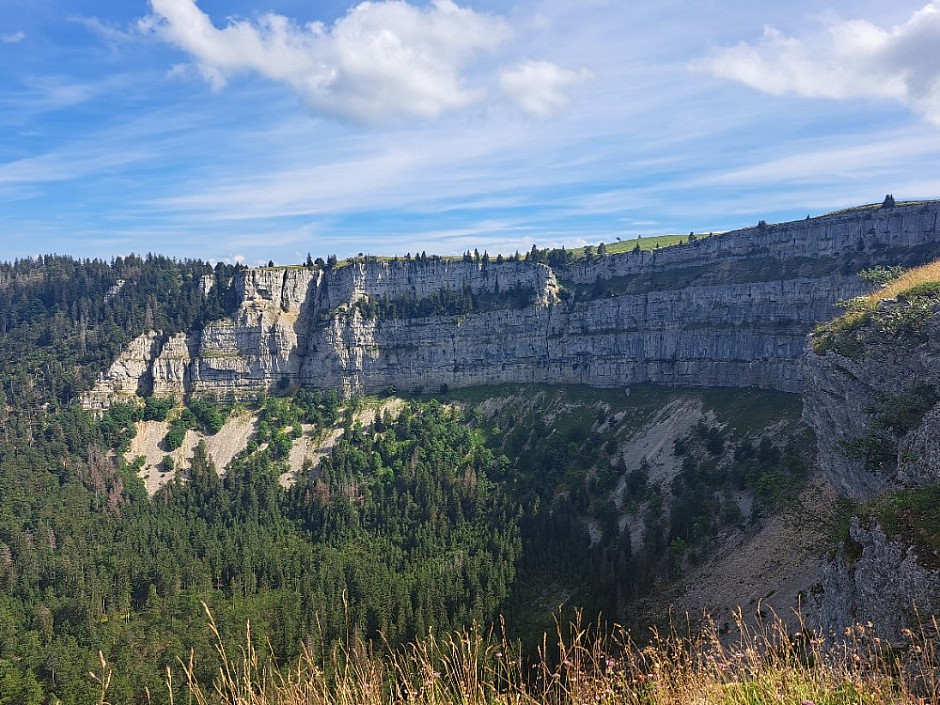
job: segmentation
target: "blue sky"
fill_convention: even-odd
[[[132,252],[232,261],[292,263],[313,256],[418,252],[456,254],[474,247],[494,253],[539,246],[584,244],[642,235],[713,231],[796,218],[880,199],[889,191],[899,198],[940,198],[940,3],[870,0],[770,3],[741,0],[521,0],[349,2],[302,0],[0,0],[0,259],[55,253],[107,258]]]

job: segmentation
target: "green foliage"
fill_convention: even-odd
[[[152,405],[115,404],[97,423],[77,408],[75,396],[130,340],[152,326],[170,332],[188,329],[208,315],[221,315],[232,269],[154,257],[128,257],[108,263],[46,257],[0,266],[0,349],[4,362],[0,369],[5,404],[0,411],[5,432],[0,439],[0,682],[0,697],[10,702],[96,702],[88,673],[95,665],[97,648],[122,653],[122,659],[138,663],[132,673],[116,679],[115,690],[128,694],[149,682],[140,672],[150,668],[152,692],[160,692],[159,659],[146,662],[127,635],[148,629],[130,616],[134,607],[137,569],[149,570],[138,552],[122,543],[128,532],[140,530],[137,511],[149,505],[135,467],[119,463],[101,448],[125,449],[134,434],[136,421],[162,412]],[[202,295],[201,276],[214,272],[219,283],[207,301]],[[169,628],[152,634],[158,643],[171,643]]]
[[[113,404],[103,417],[100,425],[101,433],[107,446],[124,451],[128,447],[130,442],[136,436],[136,422],[139,418],[139,410],[136,406],[129,404]]]
[[[821,355],[831,350],[851,359],[859,359],[872,350],[882,347],[893,348],[912,347],[926,342],[926,325],[940,299],[940,286],[929,284],[916,286],[904,294],[902,303],[879,310],[853,310],[830,323],[818,326],[813,335],[813,348],[816,353]]]
[[[897,445],[895,440],[874,431],[858,439],[842,440],[839,445],[840,450],[847,458],[862,461],[867,471],[876,473],[881,472],[893,466],[896,459]]]
[[[920,425],[924,415],[940,401],[940,396],[934,386],[924,383],[917,383],[903,393],[894,395],[882,394],[866,411],[872,418],[868,433],[858,439],[844,440],[840,443],[840,450],[846,457],[863,462],[869,472],[880,472],[893,466],[897,458],[898,440]]]
[[[184,417],[180,416],[171,423],[164,440],[165,449],[169,451],[173,451],[181,447],[188,429],[189,425]]]
[[[746,389],[714,388],[702,390],[701,395],[705,408],[714,412],[718,420],[730,430],[743,437],[758,434],[768,426],[781,419],[793,421],[801,418],[803,406],[802,397],[797,394],[768,390]]]
[[[854,299],[844,304],[848,312],[832,321],[818,326],[813,334],[813,348],[816,353],[822,355],[831,350],[850,359],[859,359],[872,351],[885,348],[894,349],[917,346],[927,341],[926,325],[940,302],[940,281],[935,281],[937,276],[935,266],[927,265],[908,273],[899,267],[877,268],[861,272],[860,275],[874,282],[882,282],[882,287],[906,274],[905,278],[887,288],[885,293]],[[889,293],[897,299],[885,299]],[[918,282],[904,287],[912,281]]]
[[[264,401],[258,413],[259,422],[252,440],[253,447],[268,444],[269,455],[275,460],[284,460],[289,456],[293,440],[302,436],[302,423],[327,426],[333,425],[339,417],[339,401],[335,392],[324,393],[314,390],[301,390],[295,397],[268,398]]]
[[[899,536],[915,545],[919,560],[924,564],[935,568],[940,562],[940,484],[888,493],[872,501],[860,509],[859,516],[870,516],[878,520],[887,533],[893,536]]]
[[[873,313],[869,311],[851,311],[831,322],[818,325],[812,334],[813,349],[816,354],[823,355],[830,351],[851,359],[859,359],[864,355],[866,347],[866,340],[862,333],[867,325],[873,320]]]
[[[220,431],[231,412],[233,406],[229,403],[221,403],[213,397],[194,397],[181,409],[179,415],[171,421],[166,435],[164,439],[164,448],[169,451],[175,450],[182,446],[187,430],[195,430],[207,435],[214,435]],[[160,399],[153,401],[153,396],[146,399],[144,410],[145,421],[147,414],[147,405],[151,405],[164,416],[153,420],[165,420],[173,406],[174,401]]]
[[[201,444],[187,467],[150,501],[137,474],[140,464],[120,460],[139,419],[171,421],[165,449],[178,448],[187,429],[216,433],[231,411],[227,403],[194,398],[183,408],[150,396],[136,405],[115,405],[98,420],[78,409],[74,399],[131,339],[151,328],[178,333],[225,311],[233,268],[134,256],[107,264],[50,257],[0,267],[0,380],[6,403],[0,406],[0,695],[14,702],[97,702],[99,698],[88,671],[99,671],[98,649],[114,668],[109,702],[146,702],[144,687],[157,699],[165,691],[163,673],[190,653],[213,654],[210,636],[200,628],[204,600],[216,614],[221,639],[232,654],[248,619],[263,663],[297,655],[302,643],[321,653],[336,643],[383,636],[390,645],[434,629],[492,623],[499,609],[508,611],[522,634],[561,603],[614,613],[660,580],[669,544],[679,539],[690,547],[685,559],[701,554],[716,524],[708,491],[731,481],[704,446],[690,448],[695,464],[683,478],[682,507],[673,524],[669,489],[650,483],[648,467],[626,468],[616,461],[616,448],[668,401],[688,392],[641,386],[629,390],[528,388],[531,414],[508,407],[494,417],[466,402],[467,412],[432,401],[412,402],[397,419],[386,414],[373,425],[357,426],[350,409],[332,455],[301,474],[290,492],[277,484],[291,443],[308,425],[313,436],[328,433],[344,414],[337,394],[306,391],[260,402],[257,437],[220,478]],[[647,530],[636,546],[620,526],[622,497],[642,513]],[[219,282],[207,300],[202,295],[201,277],[212,272]],[[220,664],[208,657],[197,675],[209,682]],[[450,392],[453,399],[490,396],[492,390]],[[586,520],[594,522],[601,538],[593,544]],[[110,294],[119,277],[126,283]],[[739,443],[731,430],[724,440]],[[180,688],[175,702],[187,702]]]
[[[214,435],[222,428],[230,413],[232,408],[230,404],[221,404],[213,397],[199,397],[191,399],[186,406],[192,414],[192,419],[189,427],[200,430],[205,434]]]
[[[312,580],[322,581],[332,574],[342,581],[335,591],[311,595],[321,615],[327,615],[331,638],[340,638],[343,628],[342,605],[328,598],[347,586],[351,621],[372,638],[380,631],[393,641],[412,637],[432,626],[463,624],[472,619],[491,620],[512,583],[520,547],[511,507],[490,478],[499,462],[453,412],[434,401],[410,406],[382,435],[355,432],[338,442],[332,455],[322,461],[318,474],[303,475],[288,496],[289,514],[308,535],[319,556]]]
[[[28,670],[23,670],[14,663],[0,658],[0,705],[40,705],[43,701],[43,691],[34,674]]]
[[[907,270],[900,265],[876,265],[876,266],[858,271],[858,277],[864,281],[868,282],[874,287],[880,287],[900,277]]]
[[[876,404],[865,411],[873,416],[872,427],[887,430],[900,439],[911,430],[919,426],[925,414],[935,406],[940,399],[940,395],[933,385],[925,383],[917,383],[904,392],[896,395],[883,394],[877,399]]]
[[[652,251],[686,243],[688,237],[681,235],[661,235],[655,236],[628,238],[611,243],[602,243],[596,248],[596,258],[628,252]],[[543,261],[554,267],[560,267],[588,259],[595,255],[595,249],[591,246],[586,246],[579,248],[567,249],[563,247],[555,249],[537,250],[537,261]],[[590,256],[587,247],[591,247]]]
[[[924,297],[932,299],[940,298],[940,282],[922,282],[904,290],[898,294],[898,299],[909,300],[916,300]]]
[[[235,307],[234,291],[230,284],[236,268],[219,263],[214,267],[196,260],[179,261],[152,255],[143,258],[133,255],[108,262],[55,256],[21,259],[12,264],[0,262],[0,358],[8,362],[0,373],[3,392],[15,408],[35,408],[45,403],[61,406],[71,401],[80,390],[91,386],[97,372],[105,368],[133,338],[152,328],[170,334],[187,330],[206,321],[216,319]],[[203,294],[202,276],[213,275],[217,281],[207,297]]]
[[[162,398],[150,396],[145,399],[142,420],[147,421],[163,421],[167,419],[169,412],[175,407],[175,401],[171,398]]]

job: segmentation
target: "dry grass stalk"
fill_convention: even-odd
[[[626,630],[574,623],[557,629],[555,645],[545,638],[536,663],[526,665],[511,641],[476,628],[442,637],[433,634],[402,648],[377,655],[370,646],[354,639],[318,660],[308,649],[287,669],[260,662],[248,632],[239,658],[233,661],[225,650],[210,614],[210,626],[223,664],[209,689],[196,679],[193,656],[182,667],[190,702],[199,705],[688,705],[696,702],[723,705],[755,705],[769,703],[829,705],[869,704],[940,704],[936,619],[908,633],[905,645],[890,644],[877,637],[870,625],[856,625],[837,638],[825,639],[802,627],[793,632],[776,616],[755,627],[748,626],[738,613],[733,637],[721,634],[710,619],[652,631],[648,644],[638,645]]]

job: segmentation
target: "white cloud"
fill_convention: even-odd
[[[743,43],[714,51],[710,56],[695,63],[695,67],[775,95],[790,93],[803,96],[839,99],[856,98],[894,99],[915,110],[936,125],[940,126],[940,0],[935,0],[916,12],[904,23],[886,29],[864,19],[843,21],[831,20],[822,35],[803,39],[785,36],[773,28],[766,28],[762,39],[754,44]]]
[[[409,116],[432,119],[447,111],[462,108],[483,99],[483,89],[466,86],[462,73],[473,59],[496,48],[512,34],[504,19],[457,6],[452,0],[435,0],[431,6],[422,10],[400,0],[363,1],[329,27],[319,22],[300,26],[280,14],[265,14],[253,22],[232,19],[222,30],[214,26],[210,18],[198,8],[194,0],[150,0],[153,14],[141,20],[139,27],[190,53],[204,78],[218,89],[233,75],[254,72],[292,87],[314,110],[337,117],[372,123]]]
[[[526,61],[515,69],[503,71],[500,78],[501,87],[507,96],[520,107],[527,112],[538,117],[547,117],[568,105],[569,99],[566,91],[593,78],[593,74],[586,69],[576,72],[562,68],[553,63],[545,61]]]
[[[8,33],[0,34],[0,42],[7,44],[13,44],[21,42],[26,39],[26,34],[22,31],[18,31],[14,33]]]

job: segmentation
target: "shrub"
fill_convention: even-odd
[[[925,383],[920,383],[913,386],[905,392],[897,395],[881,395],[875,405],[865,410],[874,416],[873,427],[888,430],[899,438],[904,436],[911,430],[919,426],[925,414],[936,405],[940,398],[935,387]]]
[[[840,451],[848,458],[862,461],[869,472],[879,472],[891,466],[896,458],[897,446],[895,441],[878,433],[872,433],[854,440],[843,440],[840,444]]]
[[[187,425],[181,417],[172,422],[164,440],[164,444],[167,450],[173,451],[181,447],[187,430]]]
[[[176,403],[172,398],[160,398],[151,396],[146,398],[142,415],[143,421],[164,421]]]

